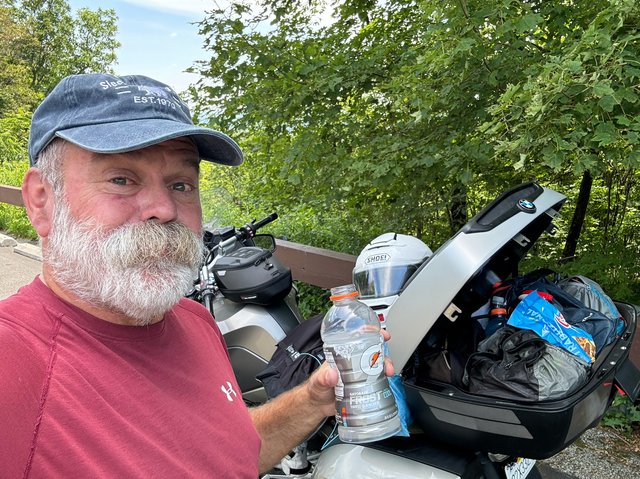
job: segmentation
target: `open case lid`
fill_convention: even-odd
[[[402,370],[419,344],[439,317],[444,316],[451,321],[463,316],[468,316],[488,300],[492,285],[517,273],[518,263],[544,231],[554,229],[552,221],[566,200],[564,195],[533,183],[528,183],[513,188],[505,192],[485,208],[438,249],[412,276],[387,314],[387,327],[393,339],[389,343],[389,352],[397,371]]]

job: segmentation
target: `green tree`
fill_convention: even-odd
[[[493,117],[489,131],[495,142],[497,155],[512,159],[517,170],[552,170],[556,178],[564,178],[563,184],[577,192],[574,213],[563,251],[564,258],[579,258],[581,268],[590,267],[594,270],[606,270],[609,277],[617,276],[620,284],[638,281],[637,273],[625,277],[619,266],[621,257],[630,262],[629,269],[640,267],[637,254],[629,255],[624,252],[638,251],[638,192],[640,157],[638,150],[640,135],[640,107],[638,87],[640,76],[640,6],[632,0],[612,0],[599,6],[584,27],[574,32],[572,40],[559,43],[546,57],[534,74],[511,84],[491,110]]]
[[[16,22],[9,7],[0,6],[0,117],[22,108],[30,109],[37,99],[35,92],[30,88],[29,73],[29,66],[19,57],[20,46],[26,41],[27,33],[23,26]]]
[[[66,1],[58,0],[47,1],[29,0],[18,2],[3,0],[0,6],[0,161],[25,158],[31,112],[43,96],[60,78],[69,74],[103,70],[109,70],[115,61],[115,50],[119,45],[115,40],[117,19],[113,10],[97,10],[79,9],[74,18]]]
[[[491,118],[488,108],[495,103],[509,82],[520,80],[527,68],[540,62],[543,53],[537,33],[542,17],[536,4],[517,2],[442,2],[410,1],[337,3],[333,22],[323,26],[315,21],[328,4],[272,1],[259,8],[237,1],[227,10],[214,11],[200,26],[212,58],[196,68],[206,79],[196,94],[204,116],[215,119],[214,125],[241,134],[258,165],[252,165],[254,183],[264,184],[263,196],[277,198],[283,206],[296,208],[299,196],[310,198],[316,215],[323,211],[355,213],[361,230],[348,229],[352,238],[362,231],[400,229],[439,243],[467,221],[468,216],[488,197],[468,194],[471,181],[484,182],[483,190],[496,191],[505,184],[503,171],[513,181],[513,170],[494,157],[494,151],[477,128]]]
[[[434,247],[441,243],[482,206],[509,186],[533,179],[569,194],[571,208],[584,197],[590,198],[589,208],[578,208],[573,227],[563,219],[561,233],[541,250],[546,259],[576,245],[578,255],[592,260],[580,266],[596,271],[599,264],[613,277],[611,251],[637,248],[637,165],[632,148],[636,138],[636,6],[629,0],[595,0],[591,2],[521,2],[508,0],[304,2],[269,0],[260,3],[235,1],[226,9],[213,11],[199,26],[211,59],[193,66],[204,78],[192,91],[200,118],[238,138],[247,153],[247,164],[239,170],[219,172],[215,189],[230,198],[233,210],[279,209],[305,227],[285,229],[294,240],[356,253],[373,235],[391,230],[416,234]],[[632,255],[631,264],[620,269],[619,278],[633,270],[639,255]],[[568,230],[582,231],[584,242],[580,248],[574,233],[563,243]],[[331,21],[318,21],[329,8]],[[593,180],[592,193],[587,189],[589,174]],[[598,239],[604,241],[595,256]]]
[[[87,73],[95,71],[110,71],[116,59],[115,52],[120,45],[115,39],[117,28],[115,11],[98,8],[94,11],[84,8],[78,10],[75,17],[72,13],[67,0],[22,0],[16,2],[13,7],[14,15],[18,21],[27,31],[27,37],[19,50],[24,61],[30,67],[31,86],[36,91],[46,93],[65,76],[72,74]]]
[[[72,73],[109,72],[113,72],[113,65],[117,62],[116,50],[120,47],[120,43],[115,40],[117,32],[117,16],[115,10],[98,8],[94,11],[87,8],[81,8],[76,11],[76,18],[74,23],[73,42],[74,47],[70,55],[70,61],[73,66]]]

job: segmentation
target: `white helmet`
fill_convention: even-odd
[[[420,240],[412,236],[393,233],[384,233],[373,240],[365,247],[357,258],[353,272],[353,281],[360,295],[358,299],[371,307],[378,315],[383,327],[385,324],[386,312],[396,299],[406,282],[426,259],[433,254],[431,249]]]

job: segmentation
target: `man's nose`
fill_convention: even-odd
[[[173,221],[177,219],[177,206],[171,190],[164,184],[148,185],[140,192],[140,200],[141,220],[145,221],[153,219],[162,223]]]

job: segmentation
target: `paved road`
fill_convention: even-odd
[[[19,287],[32,281],[35,276],[41,272],[41,262],[32,258],[13,252],[14,247],[6,246],[0,248],[0,299],[3,299],[16,292]]]
[[[572,446],[555,457],[547,461],[539,461],[538,465],[543,479],[603,479],[640,477],[640,459],[637,454],[630,453],[631,459],[618,457],[612,458],[606,454],[610,449],[609,444],[603,443],[591,444],[587,438],[594,434],[598,435],[597,429],[587,433],[583,437],[584,442],[581,447]],[[17,250],[24,249],[27,256],[14,252],[14,248],[9,246],[0,247],[0,300],[16,292],[19,287],[28,283],[41,271],[41,262],[33,257],[38,255],[38,250],[32,245],[18,245]]]

